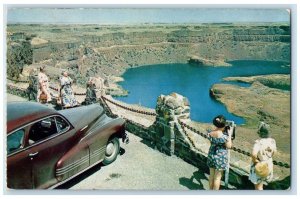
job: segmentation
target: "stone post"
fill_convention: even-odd
[[[156,139],[156,145],[160,151],[173,156],[175,149],[175,129],[178,125],[178,119],[190,120],[190,107],[188,99],[176,93],[172,93],[166,96],[160,95],[157,100],[156,111],[157,115],[155,125],[156,136],[155,141]]]

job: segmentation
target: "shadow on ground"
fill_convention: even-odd
[[[56,189],[69,189],[80,182],[97,172],[104,166],[102,165],[104,164],[100,163],[91,168],[79,175],[63,184],[55,188]],[[125,153],[125,149],[121,148],[120,149],[119,155],[123,155]]]
[[[203,172],[199,170],[195,172],[194,172],[190,179],[185,177],[179,178],[179,183],[184,186],[191,190],[201,190],[205,189],[202,183],[201,182],[202,178],[203,180],[207,180],[207,179]]]

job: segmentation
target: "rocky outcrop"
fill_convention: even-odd
[[[271,88],[274,88],[286,90],[290,90],[291,88],[291,84],[290,75],[278,74],[274,74],[272,75],[263,75],[259,76],[243,77],[231,77],[223,78],[224,81],[233,81],[249,83],[253,83],[256,81],[260,82],[262,84]]]
[[[203,58],[194,55],[194,56],[189,57],[188,62],[188,63],[195,64],[203,66],[203,65],[208,66],[231,66],[231,64],[227,63],[223,60],[220,59],[210,60]]]

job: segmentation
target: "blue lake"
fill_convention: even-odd
[[[233,65],[230,67],[213,67],[184,64],[166,64],[142,66],[137,68],[133,68],[126,71],[123,76],[124,81],[119,84],[125,89],[129,91],[129,95],[125,97],[117,97],[117,99],[130,104],[139,104],[146,107],[155,108],[157,97],[162,94],[165,95],[175,92],[187,97],[189,99],[191,107],[191,119],[200,122],[211,122],[216,115],[223,114],[228,120],[233,120],[238,124],[246,123],[244,119],[228,112],[225,106],[209,96],[209,91],[212,85],[218,83],[224,83],[221,78],[236,76],[248,76],[272,74],[290,74],[290,67],[283,67],[284,62],[260,61],[241,60],[229,62]],[[249,84],[233,82],[229,83],[241,86],[250,86]]]

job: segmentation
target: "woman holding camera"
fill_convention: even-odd
[[[260,138],[255,141],[251,155],[252,159],[249,177],[249,179],[254,185],[256,190],[263,190],[263,185],[266,184],[272,180],[273,176],[273,156],[276,151],[276,141],[272,138],[270,138],[270,129],[269,125],[263,122],[261,122],[258,129],[258,134]]]
[[[230,149],[232,145],[231,133],[232,129],[227,130],[230,131],[231,132],[225,132],[227,131],[226,124],[226,118],[222,115],[218,115],[213,119],[213,123],[216,128],[212,131],[208,133],[208,139],[210,140],[211,144],[210,148],[209,149],[207,160],[207,164],[210,170],[209,183],[210,190],[219,190],[220,186],[221,180],[224,170],[226,170],[228,166],[228,149]]]

